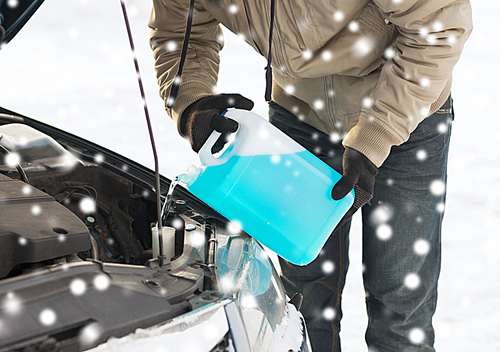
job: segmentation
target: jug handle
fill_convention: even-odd
[[[207,140],[198,152],[200,160],[207,166],[213,166],[220,165],[224,163],[231,157],[231,152],[232,146],[228,146],[228,148],[219,157],[215,157],[211,151],[212,147],[216,142],[221,135],[222,134],[214,130]],[[238,128],[235,133],[237,134],[239,130],[239,125]]]

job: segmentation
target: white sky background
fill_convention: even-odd
[[[492,0],[473,0],[475,29],[455,70],[453,90],[456,116],[453,126],[449,169],[447,206],[443,232],[443,265],[440,282],[438,309],[434,321],[437,333],[437,351],[500,351],[500,335],[497,322],[500,315],[500,204],[500,115],[495,101],[500,97],[498,61],[500,57],[500,43],[497,24],[500,17],[500,2]],[[47,0],[15,39],[0,52],[0,105],[101,144],[149,167],[153,167],[153,159],[131,54],[122,17],[119,0]],[[150,9],[150,1],[129,0],[128,4],[134,38],[142,72],[160,158],[161,172],[170,178],[185,170],[189,163],[198,164],[197,156],[190,150],[189,143],[178,136],[174,125],[164,111],[154,75],[152,55],[147,43],[148,29],[146,25]],[[264,60],[238,37],[226,33],[226,45],[221,54],[222,59],[219,86],[219,92],[243,94],[257,103],[254,111],[263,116],[267,116],[267,105],[264,100]],[[357,216],[351,232],[351,266],[343,298],[344,314],[342,329],[343,350],[347,352],[363,351],[366,321],[361,276],[361,227]]]

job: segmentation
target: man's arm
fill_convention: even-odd
[[[458,60],[464,45],[472,30],[472,18],[469,0],[373,0],[386,20],[397,26],[399,34],[394,47],[394,54],[384,65],[378,82],[371,95],[372,105],[361,112],[359,122],[349,133],[343,143],[346,147],[350,147],[364,154],[379,168],[389,154],[391,146],[401,144],[407,140],[410,134],[425,117],[429,115],[430,111],[440,108],[433,105],[444,90],[450,89],[452,70]],[[412,111],[411,116],[404,112]]]
[[[153,6],[149,24],[152,29],[150,36],[150,45],[153,50],[156,74],[160,88],[160,95],[164,101],[167,112],[175,121],[182,135],[186,132],[180,130],[179,117],[190,104],[205,96],[212,95],[217,82],[219,66],[219,51],[223,48],[222,32],[217,21],[211,15],[205,11],[195,8],[192,30],[178,95],[172,108],[166,107],[173,81],[177,73],[186,26],[189,6],[189,0],[153,0]]]

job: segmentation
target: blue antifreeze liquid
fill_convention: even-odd
[[[331,198],[331,189],[342,176],[320,160],[311,153],[306,150],[297,153],[287,154],[242,156],[234,155],[225,162],[219,165],[203,166],[195,181],[188,185],[188,190],[230,220],[240,222],[244,231],[287,260],[298,265],[306,265],[316,258],[332,231],[353,203],[355,192],[351,192],[343,199],[336,201]]]

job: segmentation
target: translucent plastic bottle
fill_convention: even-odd
[[[239,223],[245,232],[290,262],[299,265],[306,265],[315,259],[332,231],[353,203],[355,194],[352,190],[344,199],[336,201],[331,198],[331,190],[341,175],[260,116],[252,112],[241,110],[229,110],[225,115],[237,121],[239,126],[228,146],[220,155],[213,155],[210,150],[220,135],[214,131],[199,152],[201,164],[199,168],[192,165],[180,179],[192,193],[231,221]]]

